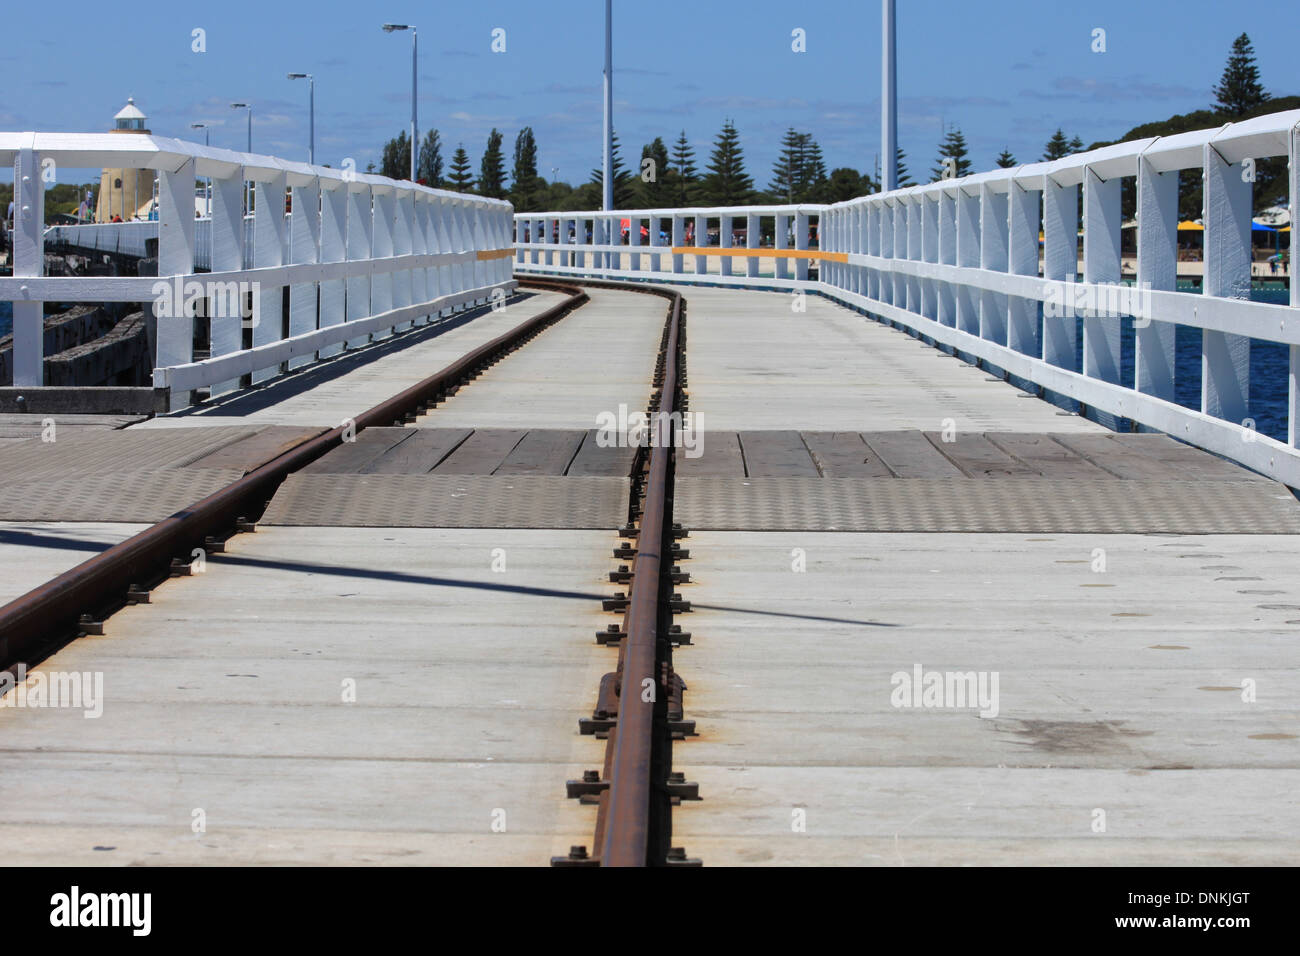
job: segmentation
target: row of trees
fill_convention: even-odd
[[[701,170],[696,152],[683,129],[670,148],[660,136],[643,146],[637,169],[628,169],[616,131],[613,136],[613,189],[616,208],[742,205],[749,203],[815,203],[840,201],[876,191],[879,178],[847,167],[827,171],[821,148],[811,133],[787,129],[767,190],[757,188],[746,167],[740,134],[729,119],[716,137],[708,160]],[[429,130],[421,143],[416,179],[427,185],[510,200],[519,211],[599,208],[603,195],[603,169],[592,169],[588,181],[576,187],[540,176],[538,169],[538,148],[532,127],[524,127],[515,138],[512,170],[507,174],[502,132],[494,128],[490,133],[476,175],[463,143],[457,146],[449,165],[444,163],[440,131]],[[367,171],[398,179],[409,178],[411,147],[405,131],[385,144],[378,170],[371,164]],[[899,150],[900,182],[909,186],[903,152]]]
[[[650,208],[741,205],[755,203],[834,203],[879,190],[879,163],[872,175],[845,166],[828,171],[820,145],[810,133],[787,128],[766,189],[760,189],[747,171],[739,133],[728,119],[714,139],[708,161],[700,170],[694,148],[683,130],[670,148],[660,136],[642,146],[639,167],[630,170],[623,159],[617,133],[613,137],[613,191],[615,208]],[[430,129],[421,144],[416,178],[428,185],[497,198],[508,198],[519,211],[598,209],[603,199],[603,169],[593,169],[587,182],[576,187],[540,176],[538,170],[538,146],[531,126],[517,133],[508,183],[502,133],[494,128],[490,133],[476,173],[463,143],[458,145],[445,171],[439,131]],[[1214,88],[1216,107],[1187,116],[1196,118],[1186,129],[1209,127],[1226,119],[1239,119],[1273,108],[1289,108],[1292,97],[1274,101],[1262,85],[1248,36],[1243,33],[1235,42],[1220,81]],[[930,181],[967,175],[975,170],[962,129],[955,125],[945,131]],[[380,173],[393,178],[407,178],[411,146],[404,132],[384,145]],[[1082,140],[1058,128],[1045,143],[1041,159],[1050,161],[1085,150]],[[1256,191],[1259,202],[1269,202],[1280,177],[1266,169]],[[901,148],[897,154],[899,186],[914,185]],[[1005,147],[994,161],[1003,169],[1017,165],[1017,158]],[[1169,124],[1149,124],[1125,135],[1124,140],[1156,134],[1153,127]]]

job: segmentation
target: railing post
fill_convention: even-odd
[[[410,255],[413,248],[412,232],[414,212],[413,205],[414,193],[410,187],[396,187],[393,193],[393,215],[392,254],[394,258]],[[390,274],[392,278],[392,308],[399,308],[414,304],[412,296],[412,277],[410,269],[404,268]],[[401,331],[412,327],[416,324],[412,321],[399,323],[394,327],[394,331]]]
[[[371,258],[375,260],[392,258],[394,251],[395,187],[389,184],[373,189],[373,232]],[[393,308],[393,292],[394,278],[392,272],[376,272],[371,275],[371,315],[387,312]],[[386,338],[396,330],[392,327],[372,333],[372,341]]]
[[[1121,321],[1118,315],[1111,315],[1111,303],[1118,300],[1117,286],[1121,276],[1120,238],[1121,234],[1121,177],[1102,180],[1089,165],[1084,171],[1084,282],[1109,285],[1108,294],[1098,291],[1094,297],[1096,307],[1083,311],[1083,371],[1086,376],[1116,384],[1120,382]],[[1097,420],[1106,427],[1115,428],[1116,417],[1107,413],[1096,413]]]
[[[866,253],[874,258],[880,256],[882,247],[881,236],[882,232],[881,221],[884,202],[877,195],[868,200],[866,216]],[[881,300],[881,270],[871,267],[867,272],[865,294],[868,298]]]
[[[19,149],[14,164],[15,208],[12,238],[12,273],[15,278],[34,278],[44,275],[43,223],[44,219],[44,191],[40,167],[41,155],[32,149]],[[13,302],[13,385],[39,387],[44,385],[44,344],[43,301],[30,299]]]
[[[651,216],[649,226],[649,239],[651,247],[662,248],[662,242],[660,236],[662,229],[663,218],[659,216]],[[650,255],[651,270],[656,273],[661,272],[661,253],[655,252]]]
[[[938,197],[938,260],[940,264],[957,265],[957,204],[955,198],[948,189],[942,189]],[[957,313],[956,296],[951,282],[941,281],[938,285],[938,321],[945,326],[957,327]]]
[[[939,222],[939,204],[937,199],[927,194],[920,197],[921,239],[921,249],[920,260],[926,263],[937,263],[939,246],[938,226]],[[924,279],[920,282],[921,290],[921,314],[937,322],[938,312],[938,293],[936,280]]]
[[[923,261],[923,245],[922,226],[923,216],[922,205],[923,201],[921,197],[913,195],[906,199],[907,257],[910,262]],[[905,276],[906,292],[906,309],[920,315],[923,311],[921,281],[917,276]]]
[[[774,224],[774,249],[779,250],[787,250],[789,246],[789,233],[791,218],[788,214],[777,213],[775,217]],[[774,274],[777,279],[788,279],[790,275],[789,260],[784,257],[779,257],[774,260]]]
[[[319,208],[321,195],[319,179],[314,177],[308,183],[291,187],[290,248],[289,262],[294,263],[317,263],[320,259],[321,225]],[[292,336],[316,330],[318,321],[318,291],[316,283],[295,283],[289,287],[289,335]],[[309,364],[315,360],[314,356],[302,355],[289,360],[288,368],[293,369]]]
[[[432,224],[437,252],[441,254],[455,252],[452,237],[452,217],[453,201],[440,197],[434,201],[432,213]],[[436,270],[436,285],[435,292],[438,297],[449,295],[454,291],[454,274],[452,265],[439,265]],[[442,318],[451,315],[454,310],[449,306],[444,306],[439,313]],[[520,255],[524,254],[521,248]]]
[[[431,197],[422,191],[412,190],[411,197],[411,229],[410,248],[413,255],[423,256],[429,253],[428,210]],[[411,303],[424,303],[431,299],[431,270],[423,266],[410,270],[411,292]],[[427,314],[416,317],[413,325],[423,325],[428,323],[431,317]],[[495,245],[506,245],[502,242]]]
[[[284,264],[287,233],[285,205],[287,182],[286,173],[282,171],[274,174],[270,180],[256,182],[254,217],[254,263],[256,267],[278,267]],[[262,282],[255,296],[259,304],[252,332],[252,342],[255,347],[280,340],[283,336],[283,287],[278,284],[268,286]],[[252,371],[251,379],[254,384],[271,378],[278,374],[278,368],[263,368]]]
[[[346,258],[346,250],[348,191],[346,183],[341,180],[328,179],[321,181],[322,191],[320,249],[320,263],[343,262]],[[319,283],[319,326],[323,328],[340,324],[345,321],[345,279],[330,279]],[[318,353],[321,358],[330,357],[342,351],[344,344],[340,342],[322,348]]]
[[[979,202],[980,214],[980,268],[987,271],[1006,272],[1008,268],[1009,252],[1008,218],[1009,202],[1007,194],[993,190],[988,182],[982,182],[980,188]],[[980,293],[979,322],[979,336],[1003,346],[1007,343],[1007,295],[985,290]]]
[[[893,241],[893,254],[896,259],[907,259],[907,200],[900,194],[893,201],[892,221],[894,234]],[[906,308],[907,292],[906,275],[896,271],[892,273],[893,304],[901,308]]]
[[[671,246],[675,248],[682,248],[685,243],[685,217],[679,213],[675,213],[672,218]],[[684,257],[681,253],[673,252],[671,256],[672,272],[676,274],[682,274],[684,270]]]
[[[760,247],[761,237],[761,219],[758,214],[750,213],[747,217],[747,231],[746,242],[747,248],[756,249]],[[752,278],[759,276],[759,267],[760,261],[758,257],[747,257],[747,275]]]
[[[879,229],[872,207],[865,203],[849,208],[850,232],[849,244],[846,251],[850,253],[872,254],[873,240],[877,237]],[[854,266],[845,264],[843,271],[844,279],[840,286],[851,292],[865,296],[871,296],[873,271],[865,267]]]
[[[885,259],[895,258],[895,231],[893,221],[896,214],[895,204],[892,196],[883,200],[880,206],[879,224],[880,230],[880,256]],[[885,268],[880,276],[879,300],[888,304],[894,304],[894,288],[892,270]]]
[[[1148,158],[1139,156],[1137,178],[1137,270],[1132,302],[1147,304],[1146,290],[1176,290],[1178,201],[1178,171],[1157,172]],[[1135,320],[1135,390],[1169,401],[1175,401],[1175,358],[1176,326],[1172,323],[1156,321],[1149,315]]]
[[[373,240],[373,219],[371,187],[367,184],[350,183],[347,188],[347,212],[346,257],[349,262],[370,259]],[[372,314],[370,306],[371,275],[352,275],[346,279],[346,316],[348,321],[362,319]],[[368,344],[370,336],[366,335],[346,340],[346,348],[353,348]]]
[[[243,270],[245,266],[245,226],[243,209],[245,198],[244,169],[241,165],[224,178],[214,177],[212,182],[211,237],[210,268],[212,272],[231,272]],[[252,317],[245,314],[252,309],[251,299],[246,303],[242,287],[238,294],[239,309],[231,310],[228,296],[217,298],[216,307],[209,306],[210,324],[209,328],[210,354],[213,358],[241,351],[244,346],[244,331],[247,327],[251,333]],[[210,385],[209,394],[215,396],[239,388],[238,378]]]
[[[194,274],[195,217],[194,213],[195,161],[190,157],[175,171],[162,170],[158,176],[158,213],[159,231],[158,278],[180,277],[182,284]],[[156,320],[156,369],[190,363],[193,359],[194,315],[187,303],[189,294],[169,297],[172,301],[170,308],[160,311],[160,303],[156,298],[153,307]],[[172,392],[170,399],[170,410],[177,410],[191,404],[191,395]]]
[[[705,248],[706,255],[695,255],[694,260],[694,272],[698,274],[708,274],[707,257],[708,236],[707,231],[707,216],[697,215],[695,219],[695,232],[694,245],[698,248]]]
[[[723,214],[720,218],[719,243],[720,253],[722,248],[730,248],[734,246],[734,238],[733,233],[734,227],[733,216]],[[732,276],[732,259],[730,255],[720,255],[720,274],[724,276]]]
[[[1205,268],[1203,295],[1248,300],[1251,288],[1252,183],[1243,177],[1241,168],[1224,160],[1211,142],[1204,146],[1204,236]],[[1250,342],[1248,337],[1203,329],[1202,390],[1202,413],[1241,424],[1250,416],[1249,402]]]
[[[957,265],[963,267],[978,268],[980,264],[980,202],[978,194],[971,196],[959,184],[956,188],[957,240]],[[979,303],[979,293],[967,285],[958,285],[956,291],[958,328],[970,334],[978,336],[980,332]]]
[[[1043,324],[1042,361],[1074,371],[1076,344],[1076,320],[1074,312],[1074,280],[1077,272],[1078,224],[1078,186],[1059,186],[1048,174],[1044,179],[1043,193],[1044,213],[1044,278],[1065,284],[1060,315],[1048,315],[1045,309]]]
[[[637,249],[642,246],[640,231],[641,219],[636,216],[628,216],[628,244],[629,250]],[[642,270],[642,256],[637,252],[631,252],[629,269],[634,272]]]
[[[1024,188],[1013,179],[1009,183],[1008,202],[1009,209],[1008,256],[1007,271],[1013,275],[1038,276],[1038,235],[1041,222],[1038,191]],[[1007,344],[1012,350],[1036,357],[1040,355],[1041,346],[1037,314],[1037,300],[1011,295],[1008,299],[1008,317]]]

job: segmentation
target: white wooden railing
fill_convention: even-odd
[[[829,206],[532,213],[515,214],[515,273],[568,274],[803,290],[822,294],[1082,404],[1103,424],[1122,418],[1161,430],[1300,488],[1300,290],[1291,283],[1289,306],[1251,302],[1251,214],[1254,166],[1266,157],[1287,157],[1291,222],[1296,223],[1300,182],[1300,110],[1174,136],[1140,140],[1071,156],[873,195]],[[1289,346],[1288,439],[1282,442],[1255,432],[1250,411],[1250,339]],[[1178,171],[1193,170],[1202,177],[1205,275],[1202,292],[1177,292]],[[1201,408],[1188,409],[1174,401],[1175,327],[1181,325],[1201,331]],[[1121,274],[1121,188],[1126,177],[1136,186],[1136,274]],[[1131,320],[1136,341],[1133,380],[1121,381],[1121,326]],[[710,223],[718,225],[720,247],[702,240]],[[762,229],[771,229],[772,247],[759,248]],[[747,231],[743,245],[731,237],[741,222]],[[814,226],[820,241],[809,251],[808,226]],[[621,220],[629,220],[628,244],[621,242]],[[816,280],[809,279],[809,258],[819,262]],[[1075,362],[1081,323],[1082,363]],[[639,247],[643,224],[651,242]]]
[[[511,206],[502,201],[434,190],[408,182],[225,150],[149,135],[28,133],[0,133],[0,158],[14,164],[15,176],[13,278],[0,278],[0,298],[14,303],[14,384],[24,386],[43,385],[43,302],[150,302],[157,319],[154,385],[170,389],[173,409],[189,403],[193,389],[208,388],[213,396],[237,388],[244,374],[255,384],[308,362],[479,303],[513,288],[510,240]],[[98,230],[96,241],[124,243],[141,255],[145,237],[158,235],[158,277],[44,277],[43,192],[47,170],[101,167],[157,169],[159,221],[73,228]],[[212,357],[195,363],[193,347],[197,299],[206,299]],[[195,220],[193,198],[198,177],[212,179],[212,216],[201,230]],[[245,181],[254,183],[252,262],[248,263],[244,203]],[[285,214],[286,189],[298,216]],[[244,347],[244,330],[251,329],[251,347]],[[198,242],[206,232],[206,251]]]

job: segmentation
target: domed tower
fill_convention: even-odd
[[[97,222],[109,222],[115,215],[126,221],[136,218],[146,219],[152,209],[156,174],[153,169],[106,169],[102,170],[95,217]],[[134,99],[129,97],[126,104],[115,116],[112,133],[132,135],[151,134],[146,125],[147,116],[134,104]]]

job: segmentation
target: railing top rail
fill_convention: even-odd
[[[283,172],[290,186],[303,186],[317,179],[324,189],[346,188],[359,190],[412,192],[467,206],[503,208],[511,205],[505,201],[444,190],[343,168],[317,166],[266,155],[247,153],[149,134],[14,132],[0,132],[0,162],[12,165],[17,151],[31,148],[43,156],[51,156],[66,166],[80,168],[104,167],[141,168],[175,172],[191,159],[195,161],[195,176],[229,177],[242,167],[244,178],[257,182],[271,181]]]
[[[1287,155],[1291,133],[1300,129],[1300,109],[1269,114],[1212,128],[1118,143],[1051,161],[1040,161],[872,194],[835,204],[815,204],[613,210],[581,210],[514,213],[517,219],[537,219],[699,216],[707,217],[804,213],[817,215],[867,204],[906,203],[961,192],[975,195],[984,184],[995,193],[1007,193],[1013,184],[1023,188],[1041,188],[1045,176],[1061,187],[1082,184],[1087,168],[1103,179],[1136,175],[1139,158],[1149,161],[1155,171],[1162,172],[1201,167],[1207,144],[1231,164],[1245,160]]]
[[[1211,145],[1227,162],[1236,163],[1248,158],[1260,158],[1287,155],[1290,133],[1300,127],[1300,109],[1257,117],[1212,128],[1119,143],[1049,161],[1041,161],[1003,169],[996,169],[933,183],[922,184],[853,199],[829,208],[840,208],[870,203],[897,201],[908,202],[942,193],[968,192],[984,184],[996,192],[1007,192],[1012,185],[1040,185],[1044,177],[1049,177],[1059,186],[1069,186],[1081,183],[1088,167],[1102,179],[1136,175],[1138,158],[1148,159],[1157,173],[1202,166],[1204,146]]]

